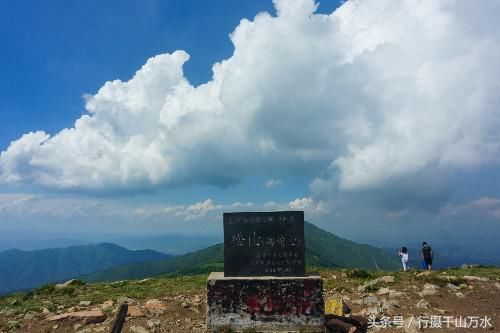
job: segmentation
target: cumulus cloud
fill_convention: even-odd
[[[281,202],[269,201],[259,206],[257,206],[254,208],[268,211],[291,210],[299,210],[304,211],[306,219],[322,217],[333,212],[333,205],[331,202],[327,203],[326,201],[320,200],[316,200],[311,197],[305,197],[301,198],[297,198],[288,202]]]
[[[315,216],[324,215],[331,212],[331,208],[328,204],[323,201],[316,201],[310,197],[305,197],[303,198],[298,198],[288,203],[289,207],[294,210],[302,210],[307,212]]]
[[[234,51],[233,56],[213,65],[213,79],[196,88],[183,76],[182,66],[190,57],[184,50],[152,57],[129,81],[109,81],[94,95],[86,96],[86,112],[73,126],[52,136],[42,131],[24,134],[0,154],[0,182],[34,184],[52,188],[102,191],[117,189],[141,190],[195,183],[225,185],[237,182],[254,172],[275,168],[297,172],[331,168],[338,171],[336,185],[345,190],[373,188],[395,179],[408,178],[427,171],[476,168],[498,163],[500,146],[499,84],[500,62],[499,25],[495,23],[500,3],[486,0],[479,4],[463,1],[350,0],[329,15],[315,13],[317,6],[312,0],[274,0],[277,17],[262,12],[252,20],[243,19],[231,35]],[[193,209],[193,214],[209,210],[210,202]]]

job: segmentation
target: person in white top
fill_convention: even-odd
[[[405,272],[408,268],[408,259],[409,261],[408,251],[406,247],[402,247],[401,251],[399,252],[399,256],[401,256],[402,263],[403,267],[403,269]]]

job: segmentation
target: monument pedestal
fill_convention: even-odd
[[[324,332],[324,323],[323,319],[324,307],[322,292],[322,277],[317,275],[298,277],[257,276],[247,277],[225,277],[223,272],[212,272],[208,278],[207,283],[207,330],[214,332],[223,331],[229,328],[236,331],[277,332]]]

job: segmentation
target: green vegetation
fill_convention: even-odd
[[[104,244],[76,246],[64,248],[29,251],[11,250],[0,252],[0,267],[6,267],[10,269],[4,269],[0,275],[0,294],[17,290],[32,288],[47,283],[52,283],[56,281],[64,281],[79,275],[106,269],[114,266],[165,259],[170,256],[149,250],[133,251],[108,243]]]
[[[105,283],[85,284],[79,283],[63,288],[57,288],[53,285],[45,285],[37,289],[24,293],[18,293],[0,297],[0,309],[5,308],[11,309],[17,313],[23,314],[30,311],[39,312],[44,306],[51,311],[55,311],[58,305],[64,305],[66,308],[77,305],[81,301],[90,301],[94,304],[98,303],[102,303],[108,300],[117,300],[121,297],[128,297],[137,299],[152,298],[159,298],[168,294],[176,293],[189,294],[196,292],[200,292],[206,288],[207,274],[198,275],[178,276],[173,276],[153,278],[140,281],[123,281],[112,283]]]
[[[368,270],[374,270],[378,269],[389,270],[399,269],[400,265],[398,258],[389,254],[383,250],[375,247],[359,244],[343,239],[306,222],[305,225],[306,259],[308,270],[324,267],[333,268],[358,268]],[[179,275],[207,273],[211,271],[223,271],[224,248],[222,243],[214,246],[182,256],[154,262],[135,264],[112,268],[107,270],[86,275],[81,277],[85,281],[92,282],[137,279],[165,274],[175,274]]]
[[[477,276],[484,277],[492,279],[498,279],[500,276],[500,268],[479,265],[479,266],[468,268],[451,268],[447,270],[442,271],[447,271],[450,275],[454,275],[458,277],[468,276]]]
[[[223,253],[224,249],[222,243],[187,255],[176,257],[170,259],[153,262],[128,265],[122,266],[91,274],[82,277],[83,280],[89,282],[126,280],[131,279],[140,279],[170,273],[171,275],[200,274],[223,269]]]
[[[140,280],[121,281],[110,283],[83,283],[78,281],[65,288],[58,288],[53,285],[45,285],[29,292],[7,295],[0,297],[0,309],[8,309],[17,314],[24,314],[31,311],[36,313],[41,312],[43,307],[54,313],[59,305],[63,305],[67,308],[76,305],[83,300],[98,304],[110,300],[116,301],[122,297],[128,297],[140,300],[144,299],[159,298],[169,294],[180,294],[185,295],[205,293],[208,274],[197,274],[195,275],[166,275]],[[333,269],[321,268],[319,272],[323,278],[325,291],[334,292],[357,290],[357,287],[376,278],[389,274],[394,276],[397,283],[402,282],[406,284],[417,282],[421,284],[427,282],[434,283],[449,283],[441,277],[448,275],[457,277],[457,281],[471,283],[460,279],[461,276],[470,275],[490,278],[491,282],[500,280],[500,268],[487,267],[468,269],[450,269],[437,271],[425,276],[417,276],[418,271],[400,272],[389,272],[385,271],[371,272],[355,269]],[[375,291],[385,283],[379,282],[371,289],[366,291]]]
[[[305,234],[307,250],[320,254],[322,258],[328,259],[328,261],[334,263],[337,267],[350,268],[358,268],[368,270],[395,270],[400,268],[400,261],[398,257],[389,253],[384,250],[371,246],[363,244],[359,244],[339,237],[331,233],[321,229],[310,223],[305,222]],[[326,267],[332,267],[327,264]]]
[[[373,274],[370,273],[365,270],[361,269],[353,269],[347,273],[347,276],[353,278],[367,279],[373,277]]]

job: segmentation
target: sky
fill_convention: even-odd
[[[304,210],[306,219],[344,238],[380,246],[397,247],[425,240],[446,251],[471,252],[477,257],[491,257],[500,252],[500,109],[500,26],[495,23],[500,4],[493,0],[477,2],[449,1],[352,0],[348,1],[279,0],[237,1],[73,1],[21,1],[0,3],[0,67],[0,234],[13,238],[73,237],[80,239],[105,239],[114,235],[149,235],[165,233],[221,235],[223,211]]]

